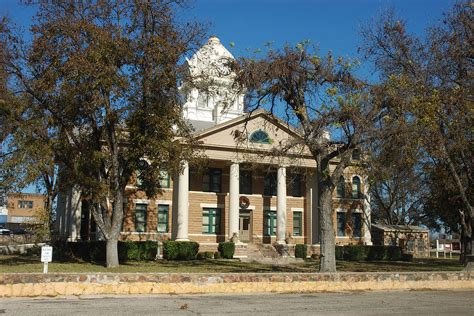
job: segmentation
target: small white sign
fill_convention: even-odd
[[[52,262],[52,260],[53,248],[50,246],[43,246],[41,249],[41,262],[47,263],[48,262]]]

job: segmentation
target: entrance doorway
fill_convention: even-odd
[[[250,242],[251,232],[251,215],[249,211],[240,211],[239,218],[239,237],[240,241],[245,242]]]

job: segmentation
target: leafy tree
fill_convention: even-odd
[[[360,147],[375,130],[374,125],[379,113],[377,100],[372,100],[367,87],[353,76],[351,62],[340,58],[335,59],[331,54],[320,58],[306,43],[300,43],[295,48],[286,47],[282,50],[270,50],[263,59],[241,59],[240,64],[240,72],[239,81],[249,92],[249,110],[265,106],[276,116],[284,117],[289,123],[301,128],[302,137],[289,144],[281,144],[281,151],[290,151],[300,144],[306,147],[317,164],[316,179],[318,186],[318,206],[321,231],[321,272],[332,272],[336,270],[335,251],[335,238],[333,214],[333,192],[345,168],[350,165],[352,152]],[[331,140],[326,136],[330,132]]]
[[[473,174],[472,170],[474,113],[472,105],[473,99],[473,66],[472,49],[474,41],[472,24],[474,8],[470,2],[456,3],[447,14],[441,24],[428,29],[426,36],[422,38],[409,34],[405,22],[395,17],[393,13],[387,13],[379,22],[363,31],[365,39],[364,50],[367,56],[373,60],[376,68],[379,72],[384,86],[391,87],[382,92],[393,112],[397,113],[416,130],[416,138],[426,157],[432,161],[432,168],[444,168],[449,176],[448,182],[453,182],[458,202],[450,204],[451,211],[458,213],[465,243],[465,252],[472,255],[474,250],[472,246],[474,221],[473,206]]]
[[[46,231],[52,229],[53,213],[53,204],[58,192],[57,181],[57,173],[53,151],[55,136],[54,130],[48,128],[48,117],[42,109],[36,107],[31,97],[20,89],[15,91],[9,84],[10,74],[7,67],[14,56],[6,43],[13,38],[8,37],[9,31],[6,18],[1,21],[0,37],[2,62],[1,67],[0,110],[1,142],[0,159],[2,166],[0,173],[0,186],[6,191],[19,191],[31,184],[35,184],[46,193],[45,209],[48,216]]]
[[[181,158],[190,156],[193,146],[181,146],[187,142],[188,129],[181,120],[177,85],[180,59],[200,38],[201,26],[192,24],[181,26],[176,23],[174,13],[181,1],[106,1],[66,2],[32,1],[40,6],[33,27],[33,39],[31,43],[23,43],[12,35],[9,44],[13,56],[7,66],[19,87],[32,99],[32,103],[44,113],[48,130],[57,130],[57,143],[54,147],[55,160],[60,167],[60,180],[63,187],[74,186],[82,192],[82,199],[89,201],[94,219],[107,242],[107,267],[118,266],[117,242],[123,219],[124,190],[134,171],[139,170],[143,188],[149,196],[154,196],[159,190],[160,170],[179,171]],[[142,158],[147,158],[148,164],[139,163]]]

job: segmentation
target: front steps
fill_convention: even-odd
[[[282,257],[277,251],[273,245],[267,244],[260,244],[250,243],[246,245],[247,257],[240,257],[242,262],[256,262],[264,264],[283,265],[299,262],[303,262],[303,259],[299,259],[292,257]],[[236,254],[237,252],[237,244],[236,246]],[[294,248],[293,253],[294,255]]]

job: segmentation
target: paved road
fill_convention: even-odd
[[[37,316],[42,315],[198,315],[332,315],[432,315],[474,315],[474,291],[392,291],[384,292],[292,294],[217,295],[127,296],[107,296],[29,299],[0,299],[0,314]]]

